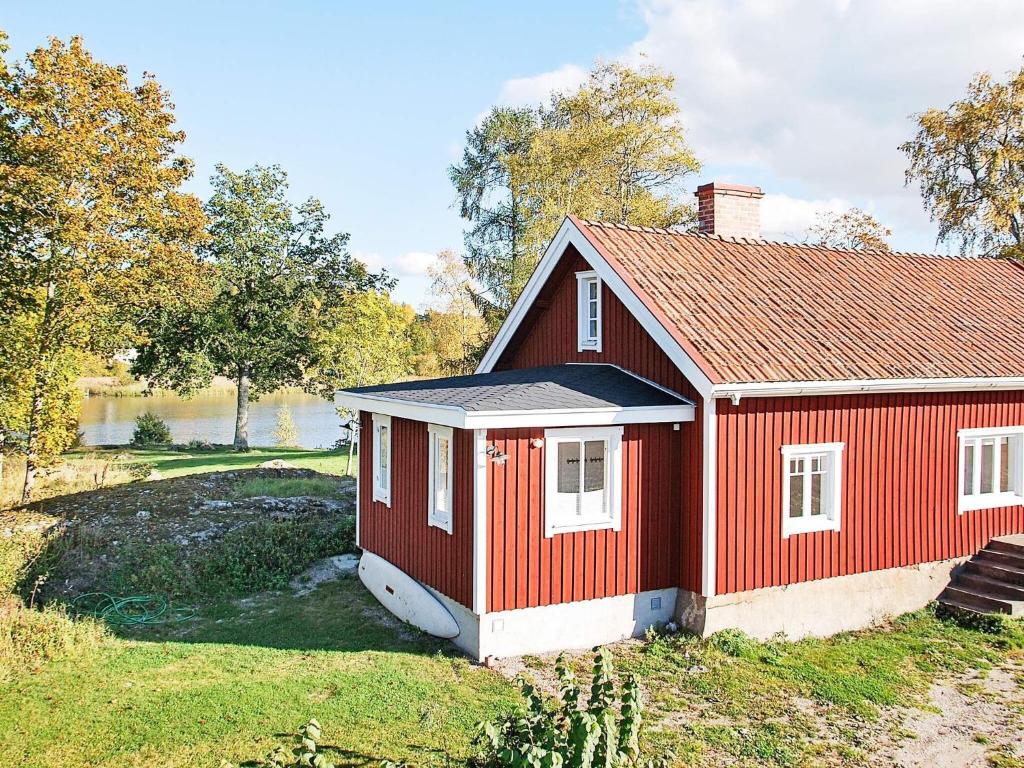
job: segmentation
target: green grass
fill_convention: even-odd
[[[66,454],[68,461],[105,458],[122,463],[144,463],[153,467],[162,477],[169,478],[201,473],[255,468],[269,460],[280,459],[301,468],[308,469],[327,474],[344,475],[347,464],[347,451],[311,450],[292,448],[254,448],[246,452],[237,452],[229,447],[219,446],[212,451],[190,451],[156,447],[138,448],[122,447],[114,449],[84,449]],[[353,475],[358,464],[356,456],[352,462]]]
[[[897,705],[923,704],[929,687],[937,678],[976,669],[985,670],[1010,655],[1021,656],[1024,649],[1024,623],[1006,619],[998,634],[937,618],[929,609],[898,618],[890,627],[797,642],[757,642],[734,631],[725,631],[705,641],[684,637],[661,637],[628,652],[620,661],[620,669],[637,674],[646,683],[655,713],[668,717],[689,713],[680,728],[658,734],[659,742],[694,760],[715,753],[741,765],[795,766],[821,760],[830,765],[861,764],[865,745],[859,724],[877,720],[881,712]],[[811,702],[810,708],[795,705],[798,700]]]
[[[40,672],[0,689],[0,763],[23,766],[217,766],[223,757],[237,763],[259,758],[312,716],[324,726],[323,742],[338,765],[374,764],[383,758],[424,764],[432,751],[447,743],[465,748],[475,721],[491,715],[515,696],[509,684],[496,674],[470,665],[436,642],[417,635],[405,637],[377,620],[378,609],[356,579],[344,579],[303,598],[262,596],[256,609],[230,604],[209,607],[193,625],[167,625],[111,640],[75,660],[51,662]]]
[[[337,482],[321,477],[290,477],[284,478],[259,477],[243,479],[236,483],[231,496],[238,499],[268,496],[280,498],[296,497],[341,498],[341,489]]]

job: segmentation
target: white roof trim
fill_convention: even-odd
[[[477,368],[476,373],[486,373],[491,371],[548,279],[568,245],[572,244],[604,282],[620,300],[703,397],[711,396],[712,384],[704,372],[676,341],[649,309],[633,292],[574,223],[567,216],[539,262],[531,277]]]
[[[918,378],[817,381],[759,382],[714,385],[712,394],[716,398],[730,398],[735,405],[744,397],[769,397],[869,393],[928,392],[981,390],[1013,390],[1024,389],[1024,376],[1012,377]]]
[[[599,426],[625,424],[687,422],[695,419],[695,406],[681,401],[678,405],[638,407],[609,407],[578,409],[543,409],[487,411],[466,411],[460,407],[419,403],[375,395],[338,392],[335,397],[337,403],[354,411],[362,410],[463,429],[575,426]]]

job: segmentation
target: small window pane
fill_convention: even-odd
[[[822,493],[824,476],[821,472],[817,472],[811,475],[811,484],[810,515],[819,515],[823,514],[822,507]]]
[[[603,490],[605,482],[605,463],[606,443],[602,441],[589,441],[585,442],[584,487],[585,492]]]
[[[965,495],[972,495],[974,492],[974,473],[975,445],[973,441],[965,443],[964,451],[963,472],[963,486]]]
[[[558,493],[574,494],[579,492],[580,485],[580,442],[559,442],[557,446],[558,466],[557,489]]]
[[[382,488],[387,488],[389,483],[388,462],[388,427],[381,425],[379,432],[380,437],[379,442],[379,451],[380,483]]]
[[[1008,492],[1010,489],[1010,462],[1009,437],[1003,437],[999,439],[1000,469],[999,485],[997,490],[1000,492]]]
[[[981,444],[981,466],[980,493],[993,493],[994,456],[994,440],[990,439],[984,439]]]
[[[588,282],[588,298],[591,300],[596,300],[598,293],[598,285],[596,280],[592,280]],[[570,301],[571,299],[571,293],[570,295]]]
[[[588,334],[591,339],[596,339],[598,334],[597,325],[597,321],[592,319],[588,324]]]
[[[793,518],[803,517],[804,489],[804,481],[802,473],[790,477],[789,498],[789,516]]]
[[[447,511],[447,503],[449,483],[449,442],[447,438],[437,437],[436,455],[437,459],[437,469],[435,483],[436,509],[440,511]]]

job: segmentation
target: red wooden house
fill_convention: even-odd
[[[358,543],[429,588],[459,624],[455,642],[478,658],[592,645],[636,634],[652,624],[673,621],[702,634],[734,626],[756,636],[824,634],[864,626],[887,615],[918,608],[941,593],[962,563],[997,536],[1024,532],[1024,267],[1012,261],[837,250],[758,239],[760,189],[711,183],[698,189],[700,234],[566,219],[474,376],[353,389],[338,394],[340,402],[362,414]],[[999,597],[1010,610],[1024,606],[1024,558],[1010,546],[972,575],[979,590],[998,570],[1005,579]],[[972,586],[953,588],[950,600],[972,605]]]

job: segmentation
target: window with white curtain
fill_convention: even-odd
[[[438,527],[452,534],[452,504],[453,470],[452,452],[453,428],[430,424],[428,428],[429,450],[428,525]]]
[[[959,431],[959,512],[1024,504],[1024,488],[1021,483],[1024,478],[1024,452],[1021,445],[1024,440],[1024,426],[1001,428],[964,429]]]
[[[559,533],[611,528],[618,531],[621,526],[621,482],[622,466],[621,453],[622,427],[603,428],[549,429],[545,431],[545,536],[550,537]]]
[[[782,447],[783,470],[782,497],[782,534],[784,538],[797,534],[819,531],[840,531],[842,460],[843,443],[789,445]]]

